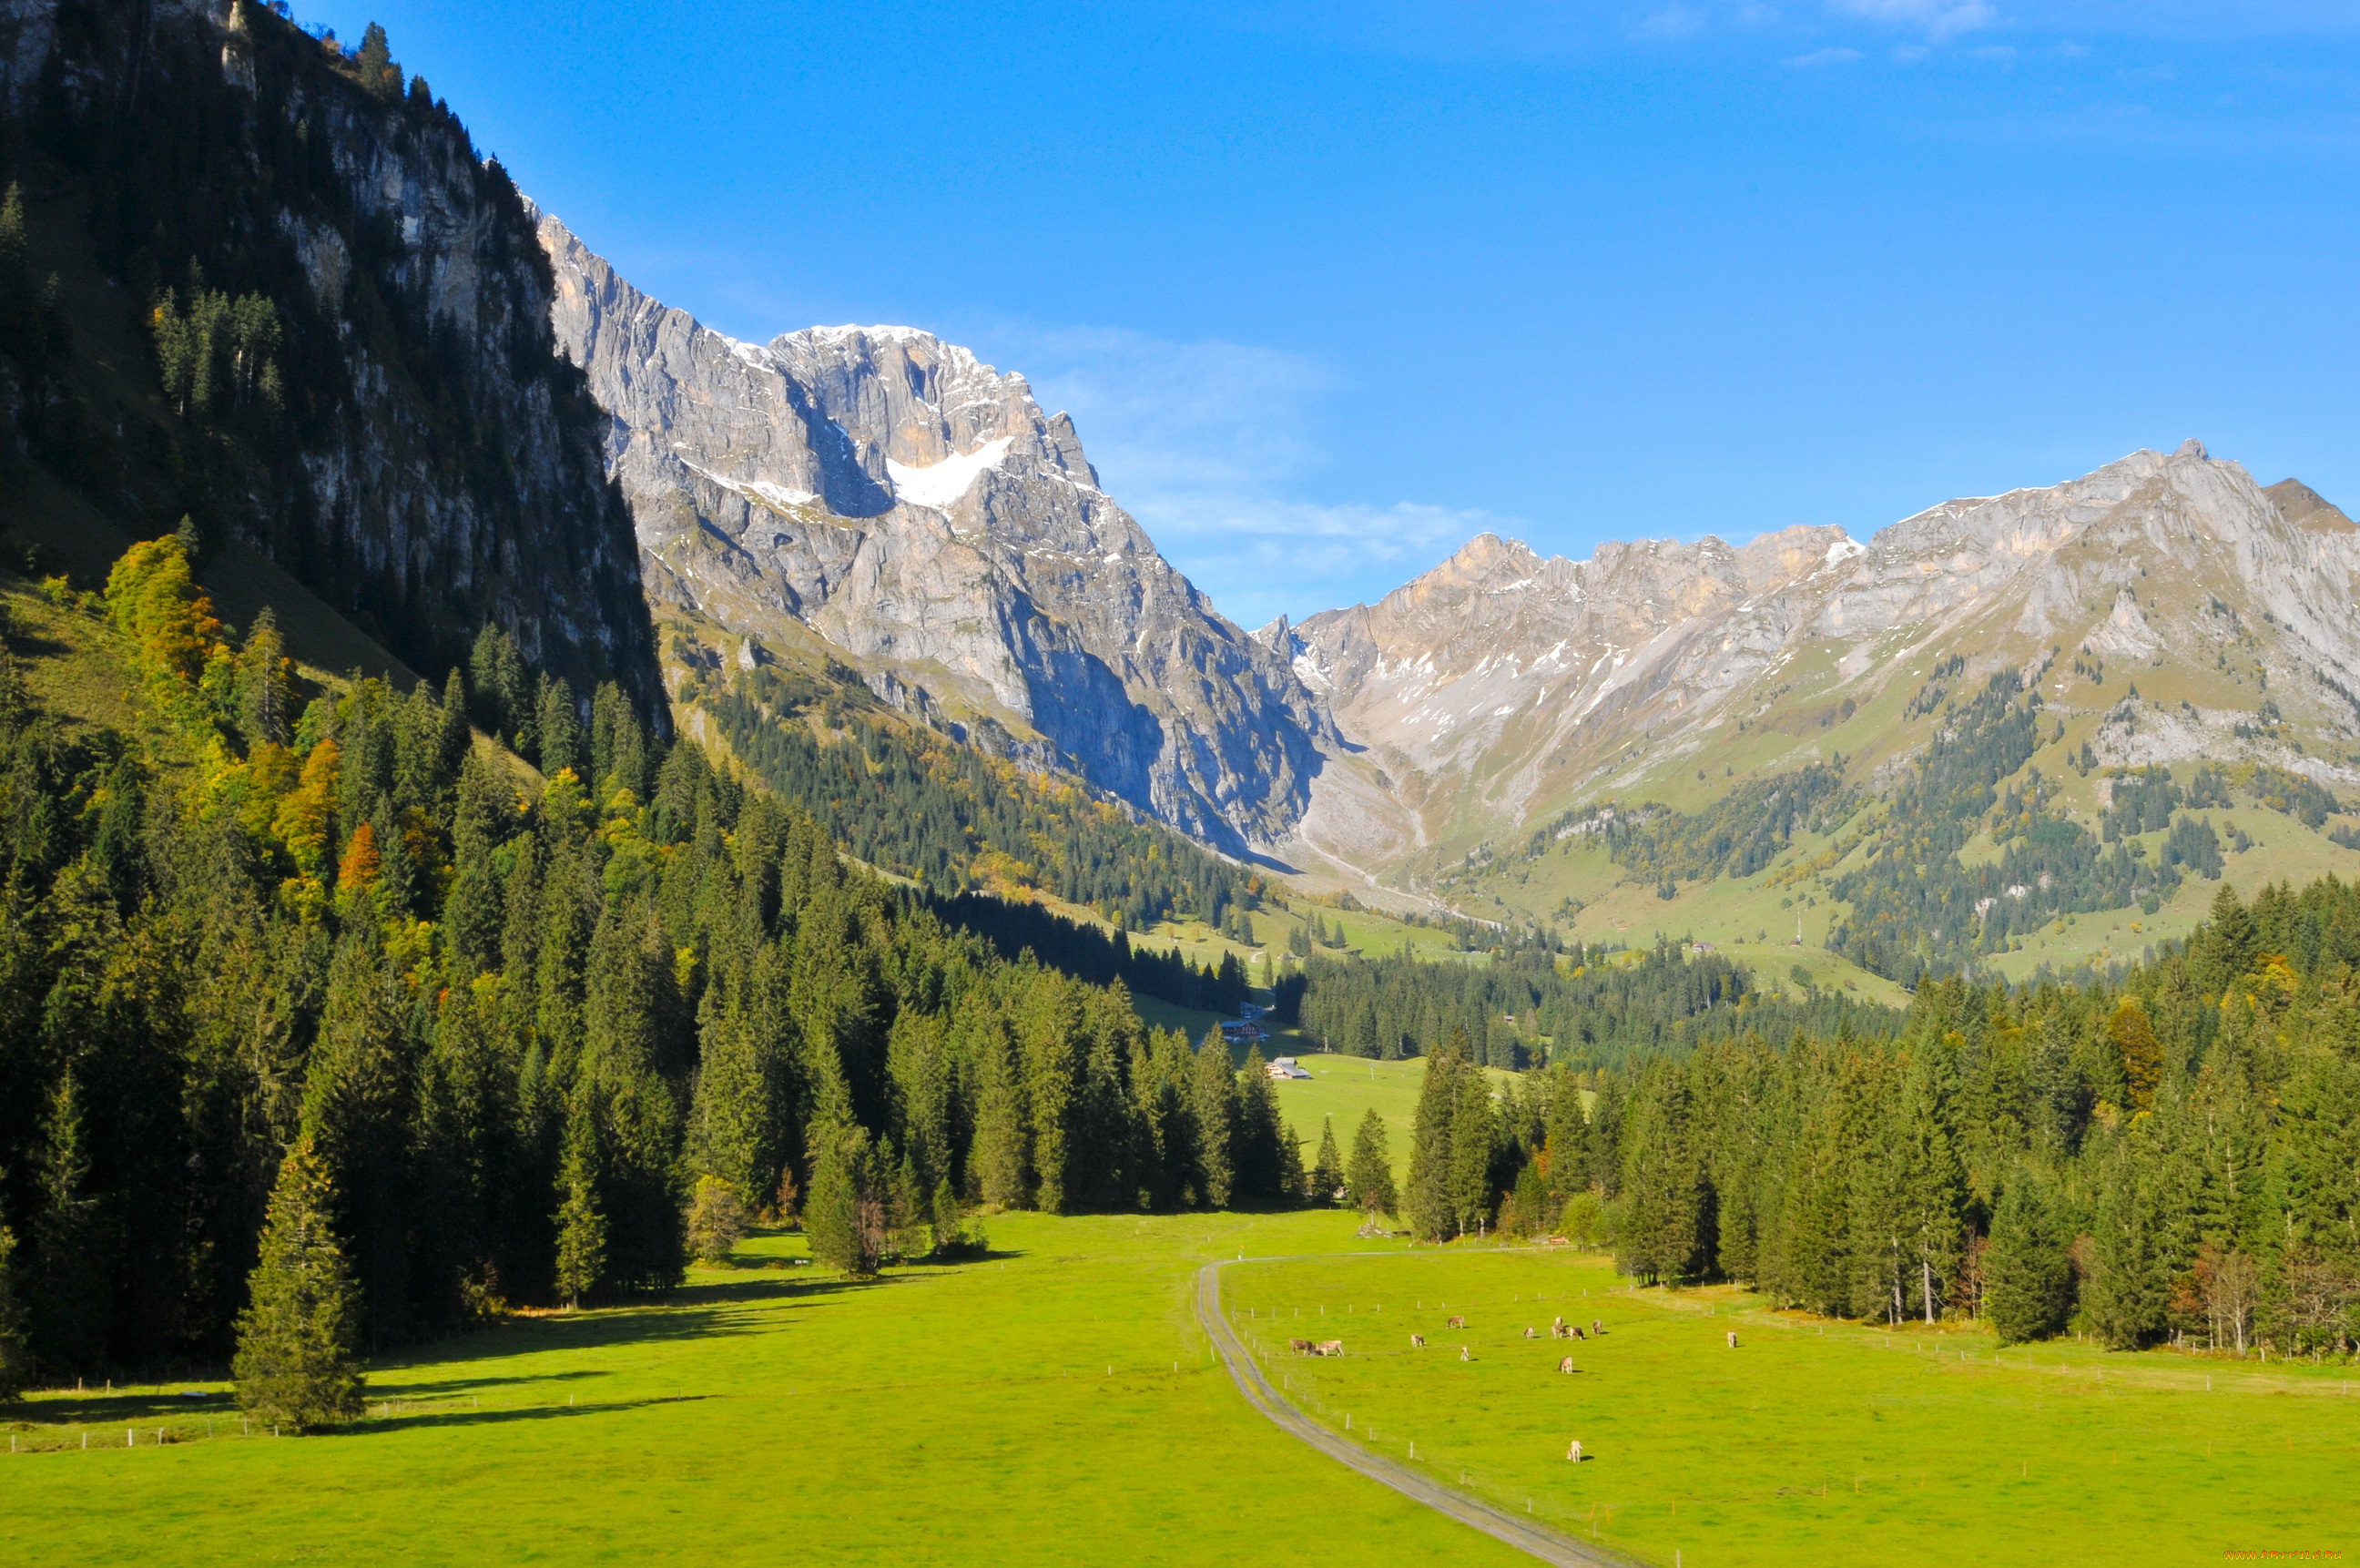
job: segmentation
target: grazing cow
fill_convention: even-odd
[[[1453,1328],[1463,1328],[1465,1325],[1463,1316],[1454,1315],[1447,1318],[1446,1326]]]
[[[1727,1348],[1738,1348],[1738,1338],[1734,1331],[1728,1331],[1726,1337]]]
[[[1562,1374],[1573,1374],[1576,1369],[1573,1358],[1568,1355],[1561,1358],[1557,1370]]]
[[[1569,1337],[1576,1340],[1584,1340],[1586,1337],[1583,1331],[1577,1325],[1569,1325]]]
[[[1316,1351],[1318,1355],[1327,1356],[1340,1357],[1343,1352],[1342,1343],[1338,1339],[1317,1343]]]
[[[1536,1338],[1536,1331],[1529,1325],[1524,1331],[1524,1337],[1528,1340]]]
[[[1411,1336],[1412,1348],[1424,1348],[1426,1344],[1425,1335],[1413,1332]]]
[[[1593,1337],[1602,1337],[1604,1332],[1601,1321],[1593,1319],[1590,1331]]]
[[[1463,1362],[1470,1362],[1472,1358],[1470,1347],[1462,1345],[1460,1349],[1460,1355],[1459,1359]]]
[[[1302,1338],[1292,1338],[1289,1342],[1291,1352],[1300,1354],[1307,1354],[1313,1352],[1313,1343],[1310,1340]]]
[[[1567,1456],[1569,1461],[1578,1464],[1583,1462],[1582,1445],[1578,1439],[1570,1442]]]

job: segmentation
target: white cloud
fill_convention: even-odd
[[[1676,3],[1653,10],[1640,21],[1635,29],[1641,36],[1666,39],[1688,38],[1703,29],[1706,19],[1702,13],[1691,7]]]
[[[1996,8],[1985,0],[1831,0],[1831,8],[1839,14],[1875,23],[1920,29],[1934,39],[1940,40],[1993,25],[1999,19]]]
[[[1382,594],[1480,531],[1517,527],[1515,521],[1411,500],[1309,499],[1338,478],[1321,428],[1322,404],[1339,384],[1329,367],[1302,354],[1220,341],[1175,342],[1124,329],[1005,327],[976,334],[987,358],[1026,376],[1043,408],[1069,411],[1106,491],[1139,521],[1164,553],[1240,624],[1254,625],[1283,610],[1295,615]]]

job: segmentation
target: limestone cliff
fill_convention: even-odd
[[[1000,375],[963,348],[906,327],[812,328],[756,345],[735,341],[639,292],[551,216],[540,231],[556,269],[556,334],[613,419],[606,457],[633,510],[652,598],[760,644],[816,634],[883,692],[989,745],[1024,748],[1207,842],[1234,850],[1284,837],[1300,813],[1334,729],[1286,663],[1220,616],[1099,485],[1069,418],[1043,412],[1021,375]]]
[[[442,104],[388,60],[349,51],[245,0],[6,0],[0,6],[0,92],[11,118],[8,178],[22,183],[64,272],[83,362],[74,375],[96,417],[71,484],[102,516],[141,532],[169,530],[186,513],[209,539],[233,535],[255,545],[421,673],[448,670],[487,620],[506,625],[529,656],[585,694],[594,681],[615,677],[653,716],[661,690],[627,508],[603,471],[604,419],[552,342],[550,269],[521,198]],[[187,316],[257,306],[266,329],[228,354],[218,315],[177,391],[153,312]]]

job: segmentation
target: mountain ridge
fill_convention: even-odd
[[[963,348],[912,328],[807,328],[755,346],[726,337],[633,288],[551,215],[540,229],[559,279],[554,314],[559,337],[614,419],[607,462],[632,507],[655,602],[708,626],[742,663],[814,635],[859,670],[880,694],[997,752],[1061,766],[1218,849],[1240,855],[1287,832],[1336,734],[1284,663],[1218,614],[1099,487],[1069,416],[1042,411],[1021,375],[1000,375]]]

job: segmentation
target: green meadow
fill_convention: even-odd
[[[220,1382],[40,1394],[13,1413],[0,1536],[53,1562],[774,1562],[1500,1564],[1527,1560],[1323,1459],[1273,1427],[1241,1400],[1190,1315],[1194,1271],[1246,1254],[1220,1276],[1232,1322],[1306,1411],[1442,1481],[1640,1559],[1696,1568],[1730,1564],[2192,1563],[2232,1551],[2360,1548],[2351,1467],[2360,1452],[2360,1403],[2332,1373],[2156,1354],[2109,1356],[2070,1343],[2002,1352],[1975,1332],[1884,1331],[1770,1312],[1737,1290],[1627,1291],[1598,1256],[1550,1251],[1412,1248],[1352,1240],[1353,1216],[1335,1213],[991,1219],[989,1260],[850,1281],[809,1263],[800,1236],[766,1233],[663,1303],[530,1317],[370,1367],[368,1420],[336,1436],[246,1435]],[[1342,1360],[1291,1358],[1284,1341],[1313,1331],[1346,1342]],[[1608,1324],[1604,1339],[1567,1344],[1545,1337],[1552,1316]],[[1595,1457],[1577,1469],[1563,1455],[1574,1437]]]
[[[1453,1486],[1633,1556],[1688,1568],[1754,1564],[2156,1564],[2220,1561],[2225,1552],[2360,1551],[2360,1397],[2338,1372],[2170,1354],[2108,1354],[2070,1341],[1999,1351],[1990,1334],[1949,1328],[1889,1331],[1773,1311],[1734,1288],[1630,1292],[1599,1256],[1551,1251],[1420,1251],[1385,1255],[1250,1263],[1223,1270],[1222,1292],[1232,1322],[1306,1413]],[[1342,1337],[1342,1359],[1291,1357],[1287,1339]],[[1605,1322],[1604,1338],[1567,1343],[1548,1337],[1558,1315],[1574,1323]],[[1589,1458],[1568,1464],[1568,1443],[1579,1439]]]
[[[531,1317],[369,1368],[369,1420],[337,1436],[245,1438],[221,1383],[36,1397],[12,1413],[16,1456],[0,1455],[0,1535],[17,1562],[172,1563],[307,1562],[1116,1563],[1334,1563],[1496,1565],[1519,1560],[1508,1550],[1315,1455],[1249,1409],[1210,1354],[1189,1309],[1193,1272],[1205,1259],[1352,1246],[1353,1217],[1330,1212],[1265,1216],[992,1218],[992,1259],[952,1267],[892,1268],[875,1283],[853,1283],[807,1263],[800,1236],[763,1235],[744,1245],[740,1268],[701,1271],[663,1304]]]

